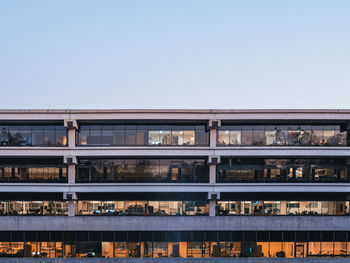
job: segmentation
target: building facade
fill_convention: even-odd
[[[48,260],[55,258],[56,262],[78,262],[92,258],[96,262],[107,262],[116,258],[121,262],[137,262],[141,260],[152,262],[265,262],[276,261],[339,262],[350,261],[350,110],[0,110],[0,262],[33,262],[38,258]]]

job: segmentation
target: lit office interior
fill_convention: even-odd
[[[216,232],[218,231],[202,232],[191,231],[173,232],[60,232],[55,232],[9,232],[1,233],[0,250],[0,257],[27,257],[50,258],[70,257],[83,258],[93,257],[116,258],[164,258],[168,257],[193,258],[234,257],[258,257],[281,258],[316,257],[343,257],[350,256],[349,232],[299,232],[287,231],[283,232],[277,231],[242,231],[238,232],[232,231]]]

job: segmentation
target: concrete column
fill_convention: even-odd
[[[210,129],[210,146],[211,148],[215,148],[216,147],[217,135],[217,130],[215,129]]]
[[[75,164],[72,164],[68,165],[68,182],[69,184],[73,184],[75,183],[76,169]]]
[[[215,184],[216,182],[216,164],[209,164],[209,183],[211,184]]]
[[[78,128],[78,124],[76,120],[68,119],[66,120],[64,120],[64,125],[68,130],[68,144],[69,148],[74,148],[75,146],[76,136],[76,132],[74,131]]]
[[[216,200],[209,200],[209,216],[215,216],[216,208]]]
[[[208,126],[208,127],[210,130],[210,146],[211,148],[215,148],[216,147],[217,135],[217,130],[221,125],[221,120],[211,119],[209,119]]]
[[[72,201],[68,201],[68,216],[75,216],[75,201],[71,200]]]
[[[75,148],[76,142],[76,130],[74,129],[69,129],[68,132],[68,147],[71,148]]]

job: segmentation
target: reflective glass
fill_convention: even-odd
[[[250,146],[248,145],[261,146],[265,145],[280,146],[305,146],[309,145],[322,146],[326,145],[330,146],[347,145],[347,131],[341,129],[342,126],[338,125],[279,125],[244,125],[240,126],[234,125],[222,125],[218,130],[217,143],[219,146],[228,145],[243,145]]]

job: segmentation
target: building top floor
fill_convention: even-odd
[[[151,119],[194,120],[206,120],[210,119],[225,120],[277,120],[282,119],[293,120],[291,119],[300,120],[350,120],[350,109],[239,109],[152,109],[56,109],[43,109],[17,110],[0,110],[0,120],[18,120],[22,119],[31,120],[41,119],[44,120],[67,119],[79,119],[83,120],[96,119]]]

